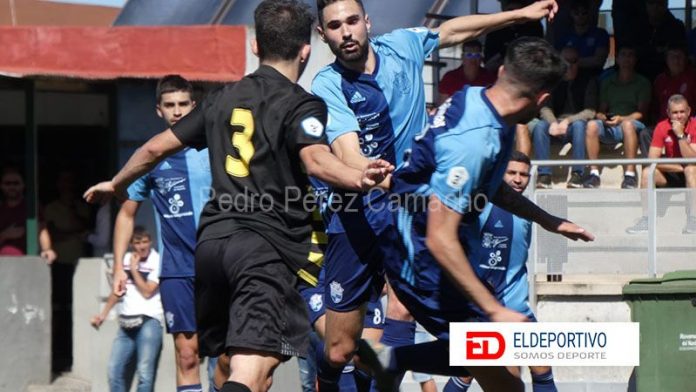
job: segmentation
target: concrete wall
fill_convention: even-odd
[[[0,345],[3,353],[0,357],[0,392],[12,392],[23,391],[30,384],[45,384],[50,381],[51,341],[51,289],[50,270],[42,259],[35,257],[20,258],[10,257],[0,257],[0,330]]]

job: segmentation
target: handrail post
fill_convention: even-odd
[[[657,164],[655,163],[651,163],[649,168],[648,175],[648,185],[647,189],[648,195],[648,241],[649,239],[648,247],[649,265],[651,277],[657,277],[657,232],[656,227],[657,213],[656,209],[657,201],[654,177]]]
[[[529,280],[529,299],[530,305],[534,312],[536,312],[537,301],[536,278],[538,270],[537,266],[538,258],[538,236],[539,230],[534,230],[534,248],[533,246],[531,269],[532,269]],[[536,181],[538,170],[538,165],[532,165],[530,173],[530,181],[528,188],[531,192],[532,201],[537,205],[537,196]]]

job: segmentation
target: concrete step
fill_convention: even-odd
[[[51,385],[29,385],[26,390],[26,392],[92,392],[91,383],[88,381],[68,374],[64,374],[55,379]]]

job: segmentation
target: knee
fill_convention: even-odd
[[[636,127],[633,121],[631,120],[623,120],[621,124],[621,128],[624,134],[624,137],[635,137],[636,133]]]
[[[684,168],[684,172],[686,179],[692,181],[692,182],[696,181],[696,165],[688,165]]]
[[[353,357],[356,348],[354,342],[344,342],[340,343],[325,346],[325,354],[327,359],[329,363],[332,367],[338,367],[345,366]]]
[[[599,133],[599,127],[596,121],[592,121],[587,124],[586,129],[586,134],[588,137],[592,137],[594,138],[598,137]]]
[[[177,348],[177,352],[179,361],[179,365],[180,369],[187,370],[195,369],[199,365],[198,350],[194,347],[186,345],[185,346]]]

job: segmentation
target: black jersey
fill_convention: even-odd
[[[299,276],[314,285],[322,261],[312,250],[312,204],[305,198],[309,185],[307,176],[303,170],[298,152],[305,145],[327,143],[324,131],[327,115],[326,105],[322,100],[310,94],[271,67],[262,65],[256,72],[233,84],[229,84],[211,94],[188,115],[171,128],[182,143],[200,149],[208,146],[211,164],[213,195],[203,210],[198,231],[199,242],[229,236],[237,230],[251,230],[264,237]]]

